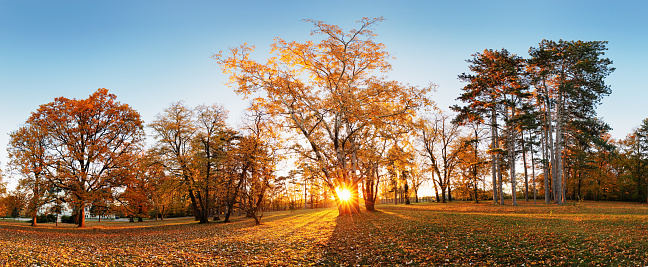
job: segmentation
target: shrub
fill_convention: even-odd
[[[37,216],[37,223],[43,223],[56,222],[56,216],[52,214],[44,215],[46,214],[42,214]],[[33,219],[28,221],[30,223],[32,223]]]
[[[74,214],[70,216],[64,215],[61,218],[61,222],[63,223],[67,223],[76,224],[76,219],[78,215]]]

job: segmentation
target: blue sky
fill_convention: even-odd
[[[395,58],[389,78],[415,85],[438,84],[438,91],[432,96],[442,109],[454,104],[462,86],[456,76],[468,70],[466,61],[473,53],[488,49],[506,49],[526,58],[529,47],[536,46],[542,39],[587,40],[609,40],[607,56],[612,59],[617,70],[605,81],[612,86],[612,94],[604,99],[598,110],[601,117],[613,127],[613,137],[622,138],[648,116],[648,91],[643,78],[647,72],[648,2],[642,1],[350,1],[37,1],[0,1],[0,161],[2,170],[6,169],[6,148],[9,133],[17,129],[39,105],[52,101],[55,97],[84,98],[99,88],[105,87],[118,96],[118,100],[138,110],[147,123],[172,102],[183,99],[189,105],[220,103],[230,110],[230,123],[235,124],[247,103],[224,84],[227,79],[210,55],[245,42],[258,47],[254,55],[260,59],[266,57],[273,39],[278,36],[288,40],[308,40],[311,26],[302,19],[317,19],[351,30],[359,18],[383,16],[386,20],[375,27],[377,38]]]

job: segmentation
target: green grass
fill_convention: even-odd
[[[279,212],[265,213],[262,226],[254,226],[253,220],[239,216],[230,224],[214,223],[200,225],[189,219],[180,219],[139,223],[111,222],[88,222],[88,228],[54,227],[49,224],[33,228],[24,223],[0,221],[0,265],[81,266],[155,266],[164,265],[175,266],[198,265],[211,266],[230,265],[291,266],[295,265],[352,266],[436,266],[443,265],[488,266],[638,266],[648,266],[648,206],[644,204],[600,202],[584,202],[560,206],[539,204],[535,205],[520,201],[521,206],[516,207],[455,202],[446,204],[436,203],[406,205],[378,205],[378,212],[338,217],[336,209],[301,210],[293,212]]]

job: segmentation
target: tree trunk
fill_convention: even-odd
[[[516,182],[515,157],[515,135],[513,127],[510,128],[509,137],[509,158],[510,172],[512,196],[512,204],[513,206],[517,206],[517,202],[516,187],[517,186]]]
[[[231,213],[233,209],[233,203],[228,203],[227,206],[225,217],[224,221],[222,222],[226,223],[230,222],[229,218],[230,218]]]
[[[253,216],[253,218],[255,221],[255,225],[259,225],[261,224],[260,220],[261,221],[262,214],[261,216],[257,216],[255,213]]]
[[[446,188],[445,186],[441,186],[441,193],[442,191],[441,199],[442,203],[446,203]]]
[[[532,171],[533,192],[533,196],[534,204],[537,204],[536,197],[537,192],[536,187],[535,165],[533,146],[533,142],[530,142],[531,159]],[[531,132],[529,132],[530,138],[529,140],[531,140]]]
[[[478,164],[477,166],[478,160],[478,143],[479,145],[478,136],[478,126],[475,126],[474,130],[475,136],[474,158],[475,162],[473,164],[473,173],[474,189],[473,187],[474,193],[474,199],[475,203],[479,203],[478,194],[478,177],[477,179],[478,171]]]
[[[564,108],[563,99],[563,90],[559,90],[558,97],[557,121],[556,132],[555,156],[556,170],[555,180],[556,196],[555,203],[559,205],[563,203],[563,191],[562,187],[563,173],[563,158],[562,160],[563,152],[563,146],[564,141],[563,130],[564,126],[563,125]]]
[[[407,183],[407,181],[405,181],[404,192],[404,197],[405,203],[406,205],[410,205],[411,204],[409,198],[409,187]]]
[[[373,191],[372,205],[375,204],[378,196],[380,181],[380,176],[378,170],[378,165],[376,165],[375,170],[376,181],[375,182],[374,188],[372,189]]]
[[[85,203],[82,202],[80,205],[78,217],[78,227],[80,228],[84,228],[85,226]]]
[[[525,179],[524,181],[525,189],[524,193],[525,197],[525,201],[529,202],[528,192],[529,188],[528,183],[528,171],[525,146],[524,136],[524,132],[522,132],[521,135],[522,136],[521,140],[522,152],[523,157],[524,175]]]
[[[498,179],[497,184],[497,188],[501,205],[504,205],[503,187],[503,183],[502,174],[500,167],[500,163],[499,142],[499,137],[498,132],[496,126],[495,129],[495,135],[494,135],[496,154],[495,161],[497,169],[497,177]]]
[[[498,171],[497,175],[498,177],[498,192],[501,206],[502,205],[504,205],[504,201],[503,184],[503,177],[502,172],[500,168],[501,167],[499,161],[499,154],[497,160],[498,168],[497,172]]]
[[[195,220],[198,221],[200,220],[200,213],[197,205],[196,200],[194,193],[192,189],[188,189],[191,202],[191,206],[194,214]]]
[[[582,181],[581,177],[581,173],[579,170],[578,175],[578,181],[577,190],[573,190],[577,192],[578,200],[581,201],[582,199],[581,193]]]
[[[492,169],[492,176],[493,198],[493,204],[498,204],[497,178],[498,168],[498,158],[496,153],[491,153]],[[494,107],[491,112],[491,150],[497,149],[497,134],[496,115],[496,111]]]
[[[440,198],[439,196],[437,184],[434,180],[434,177],[432,177],[433,179],[433,183],[435,192],[436,202],[438,203],[440,202]],[[434,174],[431,175],[434,176]]]
[[[549,176],[550,172],[550,168],[548,148],[548,125],[547,128],[543,129],[541,144],[542,144],[543,160],[543,168],[545,199],[545,204],[549,204],[550,200]]]
[[[552,112],[551,103],[549,99],[547,87],[543,77],[543,86],[545,90],[546,122],[547,131],[545,136],[546,140],[547,149],[549,153],[550,160],[551,188],[551,194],[547,194],[553,196],[554,201],[556,198],[556,183],[557,179],[556,154],[556,147],[554,143],[553,135],[554,131],[551,112]],[[556,138],[558,138],[558,132],[556,132]],[[559,114],[556,115],[559,116]]]
[[[451,202],[452,202],[452,198],[451,187],[450,179],[448,178],[447,182],[446,182],[448,194],[448,201]]]
[[[368,180],[363,183],[364,188],[363,192],[364,192],[363,198],[364,196],[364,201],[366,210],[371,212],[375,211],[375,204],[374,199],[375,199],[373,190],[375,181],[372,179]]]

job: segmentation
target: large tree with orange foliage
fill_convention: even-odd
[[[406,124],[414,114],[413,110],[429,102],[426,96],[432,87],[420,88],[386,80],[384,75],[391,67],[387,60],[389,56],[383,44],[375,42],[372,26],[383,18],[363,18],[358,28],[345,33],[340,27],[319,21],[309,20],[315,27],[311,34],[323,36],[318,41],[290,42],[277,37],[272,47],[272,55],[264,64],[250,58],[253,47],[245,45],[230,49],[230,55],[220,53],[213,56],[229,76],[236,92],[243,95],[260,94],[255,103],[265,106],[269,113],[282,120],[284,128],[291,129],[301,136],[305,155],[311,157],[337,203],[340,214],[359,213],[359,202],[358,184],[361,179],[358,153],[363,145],[363,133],[369,127],[384,128],[391,123]],[[340,201],[336,188],[347,188],[351,193],[351,200],[345,204]]]
[[[49,180],[53,185],[66,191],[69,199],[79,213],[79,227],[85,227],[85,209],[87,205],[108,189],[120,186],[123,178],[128,176],[134,163],[135,156],[140,150],[144,139],[143,123],[138,113],[128,105],[118,102],[115,95],[109,93],[107,89],[101,88],[86,99],[70,99],[63,97],[56,98],[53,102],[42,105],[32,115],[27,121],[27,125],[39,125],[45,129],[49,147],[46,153],[51,157],[50,173]]]

